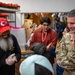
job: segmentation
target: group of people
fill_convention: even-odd
[[[75,52],[74,54],[75,50],[75,9],[74,9],[70,11],[67,16],[67,26],[69,30],[66,34],[65,33],[59,43],[59,45],[57,45],[58,37],[56,32],[54,31],[56,30],[51,29],[50,24],[51,26],[51,22],[50,18],[46,17],[42,17],[40,22],[41,26],[39,29],[35,30],[32,37],[30,41],[30,49],[34,51],[35,55],[30,56],[25,59],[20,65],[20,74],[23,75],[54,75],[53,64],[56,62],[59,67],[61,67],[63,70],[62,74],[58,70],[60,69],[57,69],[56,75],[75,75]],[[15,63],[16,63],[20,60],[21,56],[21,50],[17,41],[16,37],[14,35],[10,34],[10,30],[11,28],[8,21],[6,19],[2,18],[0,18],[0,74],[3,75],[15,75]],[[56,61],[55,60],[56,58]]]

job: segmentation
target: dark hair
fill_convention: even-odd
[[[46,23],[51,24],[51,22],[50,18],[46,17],[42,17],[40,21],[41,25],[42,24],[45,22],[48,22]]]
[[[40,65],[36,63],[35,64],[35,75],[53,75],[51,71],[50,71],[46,68],[45,67]]]
[[[67,16],[70,17],[75,17],[75,9],[74,9],[70,11]]]
[[[36,54],[42,55],[49,59],[50,59],[50,55],[51,56],[49,51],[46,51],[46,46],[44,44],[37,42],[36,42],[32,44],[31,50],[33,50],[35,55]]]
[[[40,54],[41,55],[45,52],[46,48],[47,47],[43,44],[38,42],[36,42],[32,44],[31,51],[32,49],[35,53],[36,54]]]

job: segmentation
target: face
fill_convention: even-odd
[[[45,21],[42,25],[43,31],[46,32],[49,30],[50,26],[51,25],[46,22]]]
[[[6,31],[2,33],[0,33],[0,37],[4,38],[5,39],[9,37],[10,31],[8,31],[10,30]]]
[[[68,17],[67,20],[67,24],[71,32],[75,32],[75,17]]]

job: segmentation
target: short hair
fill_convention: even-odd
[[[53,75],[51,71],[50,71],[46,68],[43,66],[36,63],[35,64],[35,75]]]
[[[42,17],[40,21],[41,25],[42,24],[45,22],[48,22],[46,23],[51,24],[51,22],[50,18],[46,17]]]
[[[32,50],[33,50],[35,55],[36,54],[42,55],[49,59],[50,59],[50,55],[51,56],[49,51],[46,51],[46,46],[44,44],[37,42],[36,42],[32,44],[31,49]]]
[[[74,9],[70,11],[67,15],[67,17],[75,17],[75,9]]]

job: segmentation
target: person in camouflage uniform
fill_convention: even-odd
[[[67,26],[69,27],[70,31],[71,32],[69,32],[64,35],[59,43],[59,45],[57,45],[56,50],[56,56],[57,64],[63,68],[64,68],[64,70],[63,75],[75,75],[75,41],[74,43],[75,39],[75,9],[71,10],[68,14],[67,19]]]

